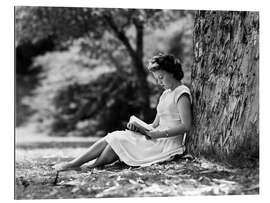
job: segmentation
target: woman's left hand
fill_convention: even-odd
[[[158,130],[150,130],[152,131],[148,131],[146,132],[147,136],[148,136],[152,139],[155,139],[163,137],[163,132]]]

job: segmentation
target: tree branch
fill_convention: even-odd
[[[138,60],[142,60],[143,58],[143,32],[144,30],[143,23],[138,21],[135,21],[134,24],[136,28],[136,50],[138,58]]]
[[[131,56],[131,57],[136,59],[137,58],[136,53],[132,47],[128,39],[122,30],[119,30],[117,26],[113,20],[111,16],[107,15],[103,15],[104,19],[111,28],[115,33],[119,40],[123,42],[123,43],[126,47]]]

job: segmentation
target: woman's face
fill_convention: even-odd
[[[157,70],[152,72],[154,77],[159,85],[161,85],[164,89],[168,89],[171,88],[173,79],[173,75],[172,74],[162,70]]]

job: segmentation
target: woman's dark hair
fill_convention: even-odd
[[[184,76],[183,69],[182,71],[182,66],[180,60],[176,58],[173,55],[160,53],[157,55],[156,55],[150,60],[148,68],[149,66],[149,71],[163,70],[174,75],[172,76],[177,80],[181,81]]]

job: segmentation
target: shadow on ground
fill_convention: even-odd
[[[64,137],[62,142],[36,142],[26,143],[20,142],[16,147],[15,184],[15,199],[45,199],[68,198],[91,198],[114,197],[176,196],[189,195],[222,195],[259,194],[259,169],[238,169],[228,168],[219,164],[210,162],[204,159],[193,159],[189,156],[181,157],[176,157],[170,161],[152,165],[148,167],[130,167],[121,162],[117,162],[108,166],[91,170],[84,168],[80,171],[74,171],[62,172],[58,174],[52,169],[53,165],[60,162],[69,160],[81,153],[92,143],[86,142],[65,142]]]

